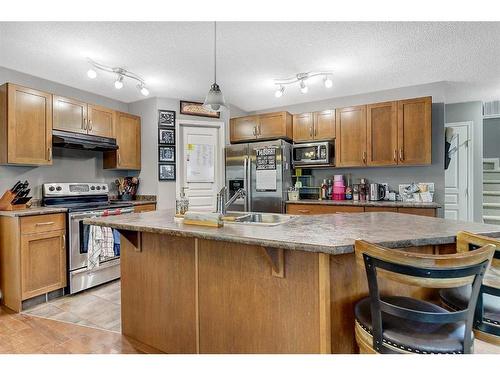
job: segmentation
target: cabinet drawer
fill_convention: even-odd
[[[397,212],[398,209],[395,207],[372,207],[368,206],[366,207],[365,208],[365,212]]]
[[[40,233],[47,232],[55,230],[60,230],[65,229],[65,214],[48,214],[46,215],[41,215],[22,217],[20,223],[21,221],[21,234],[27,234]]]
[[[435,217],[436,215],[436,209],[432,208],[398,208],[398,212],[400,213],[417,215],[424,216]]]
[[[147,212],[156,210],[156,204],[145,204],[143,205],[139,205],[134,207],[134,213]]]
[[[321,205],[323,204],[287,204],[287,214],[304,215],[326,214],[345,213],[350,213],[364,212],[363,207],[353,206]]]

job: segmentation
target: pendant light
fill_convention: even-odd
[[[213,111],[220,112],[222,108],[226,106],[224,98],[219,86],[216,82],[217,64],[217,37],[216,22],[214,22],[214,82],[211,87],[207,95],[203,105],[205,108]]]

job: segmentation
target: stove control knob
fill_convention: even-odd
[[[103,190],[106,190],[106,186],[104,184],[102,187]]]
[[[57,186],[56,189],[57,191],[61,191],[62,190],[61,186]]]
[[[55,190],[54,186],[51,186],[47,189],[49,189],[49,191],[53,192]]]
[[[95,186],[91,186],[90,188],[91,190],[95,190]]]
[[[99,190],[102,188],[99,186],[97,186],[96,189]]]

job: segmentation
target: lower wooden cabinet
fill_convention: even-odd
[[[41,215],[22,217],[0,217],[0,288],[2,292],[2,304],[15,311],[19,312],[22,308],[22,301],[65,287],[67,283],[66,252],[66,223],[65,214],[55,214]]]
[[[396,212],[423,216],[436,217],[436,208],[417,208],[389,207],[357,206],[345,206],[321,204],[297,204],[291,203],[287,205],[287,213],[297,215],[308,215],[327,214],[344,213],[349,212],[353,213],[360,212]]]
[[[153,204],[136,205],[134,208],[134,213],[139,213],[144,212],[155,211],[156,209],[156,204],[152,203]]]

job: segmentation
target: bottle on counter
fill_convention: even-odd
[[[366,179],[365,178],[361,178],[360,180],[359,189],[359,200],[361,201],[365,201],[367,200],[368,192],[369,192],[368,183]]]
[[[333,200],[344,200],[345,198],[345,188],[343,175],[334,175],[333,196]]]
[[[328,195],[328,186],[327,179],[324,179],[322,184],[321,185],[320,200],[326,200]]]
[[[327,182],[327,198],[328,200],[332,200],[333,196],[333,183],[331,179],[328,179]]]
[[[348,200],[352,200],[353,198],[353,193],[352,178],[350,172],[347,176],[346,180],[345,195],[345,199]]]
[[[352,199],[355,201],[359,201],[359,184],[353,184],[352,193]]]
[[[181,190],[180,197],[176,199],[176,214],[179,215],[183,215],[188,211],[189,207],[189,200],[186,196],[185,191],[189,188],[187,187],[182,187]]]

